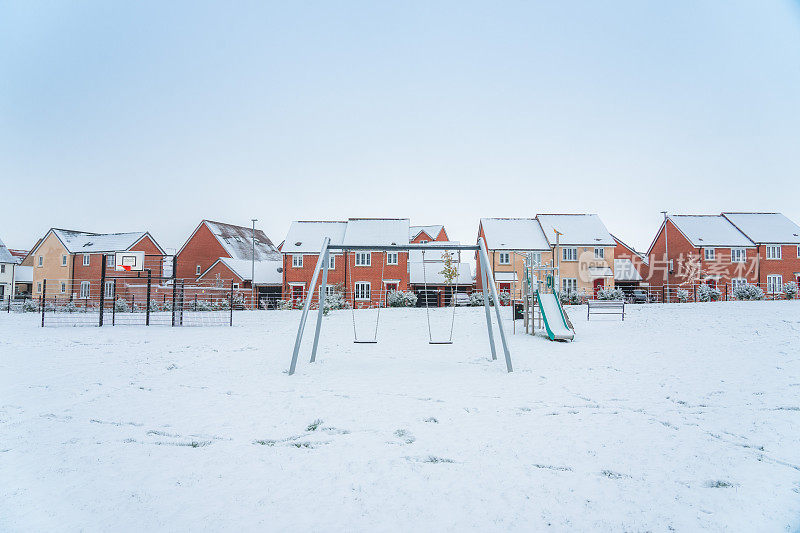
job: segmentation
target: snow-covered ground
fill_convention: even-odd
[[[800,302],[733,303],[630,306],[624,323],[609,317],[586,322],[585,308],[570,308],[578,336],[570,345],[508,332],[516,372],[507,375],[502,358],[490,361],[482,308],[458,309],[454,345],[428,346],[425,315],[421,310],[383,310],[378,345],[353,345],[350,312],[335,312],[325,319],[318,363],[308,364],[311,324],[296,376],[286,374],[300,312],[237,313],[235,327],[171,329],[167,327],[39,328],[36,315],[0,314],[0,531],[105,530],[493,530],[654,530],[796,531],[800,525]],[[434,314],[434,327],[445,330],[448,316]]]

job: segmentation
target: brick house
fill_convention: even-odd
[[[646,280],[649,272],[649,268],[646,255],[637,251],[633,248],[612,234],[616,245],[614,251],[614,272],[615,286],[628,292],[642,285],[646,285]]]
[[[723,217],[727,220],[755,244],[756,280],[765,290],[769,294],[777,294],[782,292],[783,283],[794,282],[800,284],[800,227],[782,214],[778,213],[722,213]]]
[[[159,279],[163,274],[165,252],[148,232],[114,233],[104,234],[52,228],[38,242],[28,255],[33,260],[33,298],[41,297],[44,289],[48,298],[52,297],[57,300],[82,300],[87,301],[100,297],[100,282],[103,276],[102,267],[103,256],[106,257],[106,276],[118,278],[136,278],[140,274],[136,272],[116,272],[114,262],[116,252],[133,251],[145,252],[145,268],[150,270],[152,276]],[[104,290],[107,298],[112,295],[111,282],[107,281]],[[125,289],[118,286],[118,292]]]
[[[429,225],[427,226],[411,226],[409,234],[409,243],[416,244],[423,244],[434,241],[445,242],[450,240],[443,225]]]
[[[275,308],[280,297],[283,277],[282,260],[268,260],[252,262],[250,260],[234,259],[226,257],[221,257],[197,279],[200,286],[209,285],[233,289],[237,301],[241,302],[242,306],[249,308],[255,307],[252,299],[254,286],[257,290],[257,304],[259,308]]]
[[[408,219],[374,219],[352,218],[345,221],[296,221],[292,223],[281,250],[283,257],[283,299],[302,300],[306,296],[324,239],[329,236],[331,244],[350,245],[389,245],[408,244],[410,228]],[[398,290],[409,290],[408,251],[395,252],[361,251],[345,253],[331,251],[328,275],[328,292],[345,289],[347,299],[357,307],[376,305],[384,301],[385,291]]]
[[[733,288],[740,283],[758,283],[757,246],[723,215],[668,215],[658,231],[647,253],[649,266],[648,281],[651,286],[676,285],[690,286],[702,283],[719,288],[728,287]]]
[[[601,289],[614,287],[614,255],[616,243],[597,214],[540,214],[533,218],[482,218],[477,235],[486,239],[489,260],[492,265],[495,281],[500,292],[509,292],[515,299],[521,296],[525,255],[531,252],[540,264],[559,266],[559,290],[569,293],[576,292],[590,295]],[[480,265],[478,261],[477,288],[482,288]]]

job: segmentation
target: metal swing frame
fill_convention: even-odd
[[[486,244],[483,238],[479,238],[477,245],[443,244],[430,243],[422,244],[386,245],[336,245],[330,243],[330,237],[325,237],[307,293],[301,316],[288,374],[293,375],[296,370],[299,353],[308,316],[315,293],[319,302],[310,362],[315,363],[323,315],[323,302],[327,280],[329,261],[329,252],[334,251],[375,251],[379,252],[421,250],[456,251],[473,251],[477,253],[482,275],[482,288],[488,337],[491,350],[492,360],[497,360],[497,348],[493,330],[489,300],[490,293],[494,305],[497,324],[508,373],[513,371],[510,353],[501,317],[498,293],[493,277]],[[319,290],[315,290],[320,273],[322,274]]]

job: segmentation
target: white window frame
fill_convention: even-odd
[[[780,245],[766,245],[766,260],[782,260],[782,251]]]
[[[594,250],[594,258],[597,259],[605,259],[604,252],[604,248],[600,247],[595,247]]]
[[[201,275],[202,271],[201,269],[201,265],[196,265],[196,269],[195,274],[197,276]]]
[[[6,269],[6,265],[4,264],[0,264],[0,273],[4,274]]]
[[[359,281],[354,283],[354,296],[356,301],[369,301],[371,298],[371,283],[366,281]]]
[[[355,252],[355,266],[360,267],[358,266],[367,267],[371,266],[371,252]]]
[[[43,256],[39,255],[41,256],[38,256],[38,267],[43,267]]]
[[[562,290],[568,294],[574,293],[572,292],[577,292],[577,278],[562,278]]]
[[[106,267],[109,268],[115,268],[115,254],[108,254],[107,256],[106,263]]]
[[[329,254],[328,258],[329,260],[328,269],[331,270],[335,270],[336,262],[336,256],[332,254]]]
[[[731,263],[746,263],[746,248],[731,248],[730,253],[731,251]]]
[[[335,294],[336,292],[336,288],[335,286],[330,284],[326,284],[325,289],[325,296],[331,296]]]
[[[740,285],[744,285],[748,284],[748,280],[745,278],[732,278],[731,281],[731,286],[732,290],[736,290]]]
[[[67,256],[66,254],[62,254],[62,257],[61,266],[67,266]]]
[[[429,242],[429,240],[425,240],[423,239],[418,242],[421,244],[425,244]]]
[[[510,265],[511,263],[510,256],[510,252],[499,252],[498,255],[498,264],[501,265]]]
[[[303,255],[301,254],[293,254],[292,257],[292,268],[302,268],[303,266]]]
[[[563,247],[562,250],[562,260],[565,262],[578,262],[578,254],[577,247]]]
[[[91,281],[82,281],[80,287],[80,299],[89,299],[91,295]]]
[[[783,292],[783,280],[782,275],[767,275],[767,292],[770,294],[778,294]]]
[[[114,281],[112,280],[107,280],[106,282],[105,280],[104,294],[104,298],[113,298],[114,294]]]
[[[91,255],[89,254],[85,254],[84,252],[83,256],[82,265],[85,266],[90,266],[90,261]]]
[[[239,283],[233,282],[232,285],[232,289],[234,290],[238,290],[239,288]]]
[[[386,264],[389,265],[398,265],[399,263],[399,253],[397,252],[386,252]]]
[[[707,248],[704,248],[704,259],[707,261],[715,261],[716,259],[716,249],[711,247]]]
[[[540,252],[532,252],[533,261],[535,265],[541,265],[542,263],[542,253]]]
[[[62,281],[61,283],[60,281],[60,290],[61,294],[67,293],[66,292],[66,282]]]

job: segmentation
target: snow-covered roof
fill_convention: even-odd
[[[643,279],[633,263],[630,259],[614,259],[614,277],[615,281],[642,281]]]
[[[14,257],[4,243],[0,239],[0,263],[7,263],[16,264],[17,262],[16,258]]]
[[[17,264],[21,264],[29,253],[28,250],[10,249],[8,250],[14,258]]]
[[[551,245],[556,243],[555,229],[561,234],[558,240],[560,245],[583,246],[615,246],[616,242],[598,215],[594,214],[541,214],[536,217],[541,224],[544,233]]]
[[[481,224],[486,241],[487,248],[494,250],[520,250],[549,251],[550,247],[541,226],[537,220],[532,218],[481,218]]]
[[[54,228],[50,231],[52,231],[64,245],[69,253],[89,253],[112,252],[123,251],[127,250],[149,233],[145,232],[111,233],[106,234],[102,234]]]
[[[749,239],[722,215],[670,215],[669,218],[673,223],[690,242],[694,247],[751,247],[755,244]]]
[[[723,213],[723,215],[752,241],[761,244],[800,244],[800,227],[781,213]]]
[[[33,266],[24,266],[18,265],[15,266],[14,277],[15,283],[33,283]]]
[[[350,218],[347,223],[343,244],[348,245],[368,245],[372,244],[381,245],[403,245],[408,244],[409,226],[409,219],[383,218]]]
[[[423,284],[426,282],[430,285],[442,285],[446,284],[445,276],[441,273],[444,269],[444,262],[431,262],[427,261],[423,264],[422,262],[409,263],[410,284]],[[458,273],[455,283],[461,285],[471,285],[473,281],[472,276],[471,267],[469,263],[457,263]]]
[[[215,265],[219,262],[223,263],[244,281],[250,281],[253,273],[253,266],[255,267],[254,272],[255,279],[253,285],[280,285],[282,282],[282,260],[267,260],[257,261],[253,264],[251,260],[235,259],[221,257]],[[214,265],[206,271],[207,273]]]
[[[442,225],[424,225],[422,226],[410,226],[409,236],[409,240],[412,240],[417,237],[423,231],[434,240],[445,227]]]
[[[342,244],[348,223],[344,221],[296,221],[291,224],[281,251],[284,253],[319,253],[321,249],[325,237],[330,237],[331,244]]]
[[[231,258],[242,260],[253,260],[253,229],[251,228],[218,222],[205,220],[206,225]],[[280,256],[272,242],[261,229],[255,229],[255,261],[274,260],[279,260]]]

